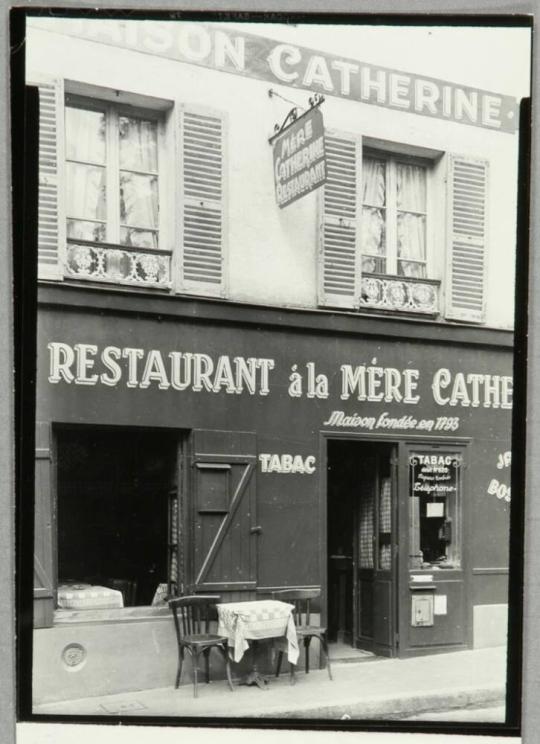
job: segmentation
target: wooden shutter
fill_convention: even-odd
[[[180,232],[181,254],[179,262],[181,291],[210,295],[223,295],[225,288],[225,237],[226,233],[224,204],[225,198],[225,123],[222,113],[188,107],[180,107],[179,113],[180,141],[179,153],[181,176],[181,217]]]
[[[38,207],[38,279],[59,279],[63,278],[62,260],[65,247],[65,224],[63,200],[64,152],[64,130],[63,126],[64,96],[63,81],[54,79],[42,79],[37,82],[39,93],[39,184]]]
[[[485,283],[487,240],[487,212],[488,166],[487,162],[454,155],[450,155],[448,184],[449,232],[447,303],[446,318],[474,322],[483,322],[485,313]]]
[[[257,548],[255,472],[256,464],[256,434],[249,432],[194,430],[192,438],[192,497],[191,512],[193,516],[191,584],[191,592],[224,592],[235,598],[248,595],[256,590]]]
[[[53,488],[52,447],[50,426],[49,422],[36,422],[35,480],[34,535],[34,627],[52,627],[55,601],[53,534]]]
[[[321,209],[319,274],[319,303],[323,305],[350,308],[359,306],[360,268],[360,234],[361,198],[360,190],[361,178],[361,138],[331,132],[327,132],[325,138],[327,165],[327,178],[320,201]]]

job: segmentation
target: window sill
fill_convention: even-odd
[[[70,624],[103,624],[125,622],[147,622],[150,620],[170,620],[171,614],[168,606],[157,607],[147,606],[131,607],[110,609],[82,610],[56,609],[54,613],[54,620],[53,624],[56,626]]]

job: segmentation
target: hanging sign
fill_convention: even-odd
[[[319,108],[312,108],[297,119],[273,140],[273,158],[276,198],[280,209],[320,187],[326,180],[326,166],[323,117]]]

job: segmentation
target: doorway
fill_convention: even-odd
[[[396,654],[397,636],[396,582],[397,578],[397,532],[395,528],[396,496],[396,447],[391,443],[378,443],[359,440],[331,439],[328,443],[327,476],[328,632],[330,640],[379,655],[392,656]]]

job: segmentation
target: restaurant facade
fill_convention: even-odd
[[[474,74],[457,84],[422,75],[356,59],[341,48],[312,49],[313,30],[280,26],[34,18],[28,25],[27,82],[40,87],[40,148],[33,678],[35,703],[173,684],[176,661],[174,629],[163,595],[218,594],[225,601],[266,597],[280,588],[321,588],[320,616],[332,640],[380,656],[404,657],[506,644],[508,595],[518,100],[474,86]]]

